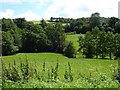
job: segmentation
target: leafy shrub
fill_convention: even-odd
[[[64,51],[65,56],[69,57],[70,58],[75,58],[76,56],[76,52],[72,42],[69,42]]]
[[[73,81],[73,77],[71,67],[70,63],[68,61],[68,67],[66,71],[65,72],[64,77],[65,81],[69,82]]]

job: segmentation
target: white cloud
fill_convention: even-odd
[[[119,0],[103,0],[105,1],[101,0],[28,0],[30,1],[26,0],[0,0],[0,2],[7,2],[5,3],[9,2],[13,3],[18,2],[28,2],[33,4],[31,4],[30,5],[34,4],[33,5],[37,7],[45,8],[44,7],[44,5],[46,9],[46,7],[48,8],[44,11],[41,10],[41,12],[43,12],[42,16],[41,16],[40,18],[37,14],[30,10],[30,9],[23,13],[16,15],[15,11],[16,12],[20,12],[18,11],[16,11],[8,9],[5,11],[0,13],[0,18],[4,17],[7,18],[9,18],[24,17],[28,20],[35,20],[43,18],[45,19],[49,19],[51,17],[64,17],[75,18],[86,17],[90,17],[91,14],[95,12],[99,12],[101,16],[106,17],[110,17],[115,16],[113,17],[118,17],[118,4]],[[38,9],[39,12],[39,8]],[[27,9],[27,6],[26,7]]]
[[[21,14],[15,15],[15,11],[10,9],[8,9],[4,12],[0,12],[0,19],[3,18],[12,18],[10,19],[17,18],[24,18],[29,21],[34,20],[40,20],[41,18],[35,13],[31,11],[30,10]]]
[[[15,18],[24,18],[29,21],[34,20],[40,20],[41,18],[36,14],[29,10],[29,11],[26,12],[15,16]]]
[[[0,12],[0,19],[3,18],[13,18],[14,12],[14,10],[8,9],[4,12]]]
[[[54,0],[40,0],[38,1],[40,5],[40,6],[44,6],[45,5],[48,3],[52,2]]]
[[[48,8],[45,12],[45,14],[44,18],[49,19],[51,17],[68,17],[72,18],[70,17],[74,18],[85,17],[89,17],[92,13],[97,12],[98,12],[102,15],[101,16],[109,17],[113,16],[118,17],[118,1],[120,0],[103,0],[105,1],[101,0],[54,0],[53,2]]]

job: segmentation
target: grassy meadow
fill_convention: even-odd
[[[70,62],[71,66],[73,72],[72,72],[75,77],[80,73],[87,75],[89,75],[91,73],[94,75],[96,75],[97,70],[100,73],[106,74],[109,77],[111,77],[112,71],[111,73],[112,69],[112,65],[116,66],[117,68],[118,66],[118,62],[117,60],[113,61],[115,60],[108,60],[94,59],[78,58],[71,59],[64,56],[60,54],[52,53],[20,53],[15,55],[9,56],[5,56],[1,59],[4,59],[2,60],[5,64],[9,65],[9,63],[14,64],[14,59],[19,67],[20,63],[20,60],[22,60],[22,62],[25,62],[26,58],[27,57],[30,63],[34,64],[35,66],[36,64],[37,69],[43,68],[42,67],[43,63],[46,62],[46,69],[49,68],[50,68],[53,66],[53,68],[56,64],[57,60],[59,61],[59,73],[60,77],[58,77],[62,80],[64,78],[60,76],[63,75],[65,70],[67,67],[68,62]]]
[[[92,87],[89,82],[91,80],[92,80],[93,84],[97,84],[99,81],[100,83],[101,78],[107,78],[109,82],[107,83],[104,82],[106,86],[100,86],[100,88],[102,87],[113,88],[117,88],[118,86],[117,81],[112,81],[112,80],[114,73],[114,69],[113,67],[117,68],[118,66],[118,61],[108,60],[90,59],[81,58],[75,59],[70,59],[60,54],[52,53],[20,53],[15,55],[9,56],[7,56],[3,57],[3,64],[7,65],[7,68],[9,68],[9,64],[12,65],[14,64],[14,59],[16,62],[17,69],[18,68],[20,68],[20,61],[24,62],[24,64],[26,60],[26,56],[28,58],[29,66],[29,67],[33,67],[36,68],[39,75],[42,75],[43,64],[45,61],[45,71],[44,76],[45,80],[44,84],[48,86],[44,86],[45,87],[52,88],[58,87],[56,88],[63,87],[61,88],[69,87],[90,88],[90,85],[92,89],[93,88],[98,88],[98,86],[95,87],[94,85]],[[46,81],[48,77],[48,70],[52,71],[52,67],[53,69],[56,65],[58,59],[59,65],[58,70],[58,74],[57,81],[58,79],[58,84],[54,82],[49,83],[46,83]],[[68,62],[70,63],[71,67],[71,71],[73,79],[73,81],[71,82],[67,82],[67,84],[64,77],[65,73],[65,72],[68,68]],[[22,84],[22,87],[30,87],[30,88],[34,87],[33,85],[27,86],[26,85],[31,82],[33,83],[31,84],[35,83],[35,87],[41,87],[39,88],[44,87],[43,86],[39,86],[40,84],[40,82],[38,80],[34,79],[30,79],[28,83],[27,84]],[[20,83],[19,85],[16,83],[11,83],[7,82],[5,85],[5,87],[20,87]],[[81,80],[81,76],[82,78],[86,78],[85,80],[87,80],[87,78],[92,78],[90,80],[86,81],[82,80],[84,79]],[[51,86],[53,83],[57,84],[55,85]],[[89,84],[87,85],[89,86],[85,86],[85,83]],[[65,86],[62,86],[63,84],[65,84]],[[34,82],[31,81],[35,80],[34,81]],[[75,83],[76,82],[77,82],[79,83]],[[77,84],[77,86],[75,85]],[[79,81],[80,80],[82,81]],[[98,81],[95,81],[96,80]],[[50,87],[49,85],[50,84]]]
[[[41,20],[37,21],[29,21],[32,22],[35,24],[40,24]],[[47,20],[44,21],[47,23],[49,23],[49,21]]]
[[[79,48],[78,37],[81,35],[77,34],[71,34],[69,35],[70,34],[66,35],[66,40],[69,41],[73,42],[73,44],[76,50],[80,49]]]
[[[33,78],[28,81],[29,82],[23,83],[17,82],[15,83],[11,81],[7,80],[6,81],[4,85],[5,88],[9,88],[9,87],[13,88],[15,87],[22,88],[26,87],[31,88],[68,88],[72,87],[70,88],[117,88],[119,84],[118,83],[117,81],[113,79],[115,73],[118,67],[118,62],[117,60],[99,59],[91,59],[83,58],[82,56],[75,58],[68,58],[61,54],[46,52],[42,53],[19,53],[15,55],[5,56],[2,57],[2,63],[7,67],[5,68],[9,68],[9,64],[11,67],[16,61],[16,67],[18,70],[19,75],[20,73],[20,64],[21,60],[24,64],[26,62],[26,58],[27,59],[29,63],[28,64],[29,67],[36,68],[38,75],[38,73],[40,78],[43,73],[44,77],[44,80],[40,81],[37,79]],[[73,35],[67,35],[67,38],[65,38],[69,41],[72,41],[74,46],[78,51],[79,45],[77,41],[78,39],[79,34],[75,34]],[[58,62],[58,68],[57,79],[54,83],[54,81],[50,81],[49,84],[46,80],[48,79],[49,75],[49,74],[52,75],[53,74],[52,72],[53,68],[55,68],[57,64],[57,60]],[[71,81],[66,81],[65,75],[70,75],[72,76],[72,80],[70,79]],[[44,75],[43,72],[43,67],[44,69]],[[50,71],[50,73],[48,72]],[[66,73],[67,70],[67,74]]]
[[[29,21],[32,22],[35,24],[40,24],[41,23],[40,19],[39,21]],[[44,21],[47,23],[51,23],[55,24],[57,22],[50,22],[47,20]],[[64,26],[68,23],[62,23],[63,27]]]

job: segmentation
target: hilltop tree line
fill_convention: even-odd
[[[100,18],[100,14],[97,12],[95,13],[94,13],[90,16],[92,17],[84,18],[72,19],[72,21],[66,25],[65,25],[64,29],[65,27],[65,32],[74,32],[78,34],[80,33],[84,34],[88,31],[92,31],[93,28],[97,26],[100,30],[101,32],[104,27],[104,31],[106,32],[110,31],[114,33],[120,33],[120,29],[119,31],[120,25],[120,20],[118,18],[114,17],[109,18],[101,17]]]
[[[36,24],[32,23],[34,22],[29,22],[25,20],[25,18],[7,19],[3,18],[2,21],[2,55],[8,55],[17,53],[26,52],[52,52],[61,53],[65,55],[66,55],[67,46],[69,45],[69,42],[66,42],[65,39],[65,35],[64,30],[61,23],[51,24],[45,24],[47,23],[43,20],[42,20],[40,25]],[[68,57],[74,57],[72,56],[74,55],[70,56]]]

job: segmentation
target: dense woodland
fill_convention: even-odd
[[[23,18],[9,19],[4,19],[6,18],[1,19],[2,23],[2,55],[8,55],[17,53],[28,52],[50,52],[61,53],[68,57],[72,58],[75,57],[76,51],[74,47],[73,46],[72,42],[70,42],[66,41],[66,33],[70,32],[74,32],[75,33],[80,34],[79,41],[80,48],[78,51],[84,55],[86,56],[84,57],[91,58],[95,57],[98,58],[104,58],[108,57],[111,59],[116,59],[120,58],[120,21],[119,19],[114,17],[108,18],[100,17],[100,14],[98,13],[94,13],[90,16],[92,17],[86,18],[70,19],[70,21],[68,23],[63,17],[62,21],[58,21],[54,23],[45,23],[47,22],[43,19],[41,20],[39,24],[34,24],[33,22],[27,21]],[[65,25],[62,24],[64,23]]]

